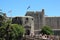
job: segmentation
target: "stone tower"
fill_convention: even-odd
[[[31,11],[27,11],[27,12],[25,16],[30,16],[34,17],[34,29],[35,31],[39,31],[42,27],[43,26],[45,25],[45,20],[44,13],[44,9],[41,10],[43,11],[35,11],[37,12]]]

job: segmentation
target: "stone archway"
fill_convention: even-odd
[[[30,35],[31,27],[29,26],[25,26],[25,35]]]
[[[26,31],[25,35],[30,35],[30,30],[26,30],[25,33]]]

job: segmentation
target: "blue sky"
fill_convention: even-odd
[[[7,15],[8,16],[12,16],[10,15],[15,16],[23,16],[27,13],[26,12],[30,10],[31,11],[41,11],[43,8],[45,11],[45,15],[52,16],[60,16],[60,0],[0,0],[0,10],[1,8],[3,13],[4,11]],[[10,10],[12,10],[12,12],[10,13],[7,12]],[[30,7],[27,11],[27,7],[30,6]]]

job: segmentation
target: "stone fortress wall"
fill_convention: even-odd
[[[30,29],[30,35],[31,33],[36,34],[40,34],[41,28],[46,25],[50,26],[53,30],[55,34],[56,35],[60,35],[60,17],[51,17],[45,16],[45,13],[43,8],[42,11],[35,11],[37,12],[31,11],[27,11],[24,17],[13,17],[12,19],[12,23],[15,23],[23,25],[26,29]],[[29,33],[29,32],[28,31],[28,33]]]
[[[35,33],[39,33],[40,30],[44,25],[47,25],[50,26],[53,30],[55,32],[56,35],[60,35],[60,17],[48,17],[48,16],[45,16],[45,12],[44,12],[44,9],[42,9],[42,11],[36,11],[35,13],[34,11],[27,11],[26,15],[25,16],[31,16],[34,17],[34,30],[35,30]],[[59,32],[57,33],[57,32]],[[58,34],[59,33],[59,34]]]

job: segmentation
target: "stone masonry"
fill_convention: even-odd
[[[13,17],[12,20],[13,25],[14,24],[18,24],[23,25],[24,29],[25,27],[25,31],[26,33],[24,34],[29,35],[33,34],[34,36],[34,21],[33,17],[29,16],[21,16],[23,17],[19,16],[21,17]]]
[[[45,25],[47,25],[51,27],[56,34],[56,36],[58,31],[59,34],[57,35],[60,35],[60,17],[53,17],[45,16],[45,13],[43,8],[42,11],[35,11],[37,12],[31,11],[27,11],[25,15],[26,16],[30,16],[34,17],[34,29],[35,33],[39,33],[40,29]]]

